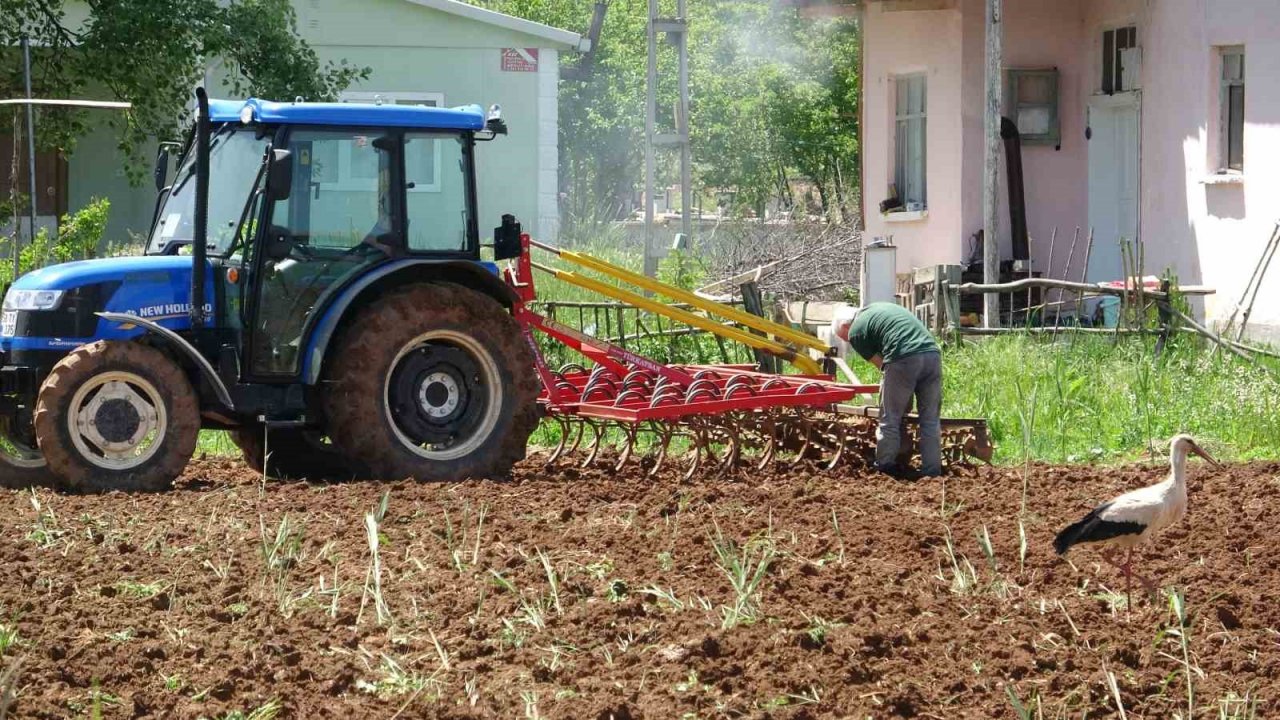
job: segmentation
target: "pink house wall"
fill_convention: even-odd
[[[1062,148],[1028,146],[1023,153],[1027,215],[1035,267],[1057,277],[1080,277],[1083,241],[1071,268],[1066,268],[1066,253],[1074,227],[1088,228],[1088,144],[1084,136],[1088,102],[1100,87],[1101,32],[1110,27],[1136,23],[1142,49],[1139,232],[1145,244],[1148,274],[1172,268],[1184,284],[1206,284],[1218,290],[1200,309],[1210,322],[1222,321],[1237,302],[1280,210],[1280,68],[1280,5],[1274,0],[1005,0],[1005,67],[1058,67]],[[984,3],[980,0],[957,0],[952,10],[884,13],[880,2],[868,3],[864,154],[869,235],[893,234],[899,246],[899,272],[924,264],[965,261],[969,252],[968,238],[982,226]],[[892,109],[886,83],[896,74],[923,70],[929,72],[928,163],[929,218],[915,223],[885,223],[877,209],[892,172]],[[1220,45],[1246,46],[1245,170],[1241,183],[1205,183],[1218,168]],[[1260,294],[1251,321],[1259,337],[1280,341],[1280,266],[1276,266]],[[1007,205],[1001,197],[1001,256],[1010,257]],[[1048,266],[1048,240],[1054,226],[1058,231],[1053,266]]]
[[[900,272],[919,266],[959,262],[963,231],[960,203],[956,201],[960,185],[962,155],[961,128],[961,13],[957,10],[926,12],[885,13],[877,2],[867,8],[865,29],[866,65],[864,72],[864,181],[868,238],[892,234],[898,247],[897,260]],[[897,75],[926,73],[926,183],[929,207],[926,218],[910,222],[886,222],[877,211],[894,176],[894,83]]]
[[[984,50],[984,4],[982,0],[957,0],[954,9],[910,12],[884,12],[881,3],[869,3],[866,16],[867,51],[864,147],[868,236],[892,234],[899,249],[899,272],[927,264],[966,262],[972,250],[971,237],[982,228]],[[1024,182],[1033,255],[1037,268],[1047,267],[1049,238],[1054,227],[1059,228],[1058,271],[1065,267],[1065,248],[1075,225],[1086,225],[1087,194],[1077,179],[1088,171],[1083,136],[1082,56],[1079,50],[1083,26],[1078,7],[1060,0],[1006,0],[1006,53],[1008,68],[1058,67],[1060,74],[1062,148],[1027,146],[1023,154]],[[890,223],[877,212],[893,173],[893,125],[891,84],[893,76],[928,71],[928,169],[929,217],[918,222]],[[1000,241],[1005,258],[1011,249],[1006,193],[1001,187]],[[1053,28],[1053,32],[1030,32],[1037,27]]]

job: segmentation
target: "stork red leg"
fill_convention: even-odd
[[[1132,548],[1126,550],[1125,559],[1123,563],[1117,562],[1114,551],[1110,550],[1106,550],[1101,554],[1104,560],[1121,571],[1126,581],[1126,606],[1128,608],[1130,601],[1132,577],[1131,560]]]

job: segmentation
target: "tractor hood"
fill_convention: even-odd
[[[100,320],[95,313],[105,311],[133,314],[179,331],[189,327],[192,261],[189,256],[144,256],[98,259],[53,265],[21,276],[8,290],[4,304],[5,321],[0,339],[0,351],[68,348],[101,339],[127,339],[143,333],[141,328]],[[206,311],[212,312],[214,297],[213,268],[210,264],[206,278]]]
[[[16,290],[70,290],[86,285],[112,281],[123,281],[128,277],[143,275],[163,275],[173,282],[184,282],[188,292],[192,262],[190,256],[145,256],[110,258],[71,262],[50,266],[30,272],[17,280],[11,287]]]

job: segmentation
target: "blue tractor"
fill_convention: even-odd
[[[157,159],[157,210],[144,256],[71,262],[30,272],[5,291],[0,332],[0,485],[45,483],[76,491],[167,489],[192,457],[200,429],[226,429],[255,468],[285,476],[407,478],[444,481],[505,474],[521,458],[538,418],[534,357],[509,309],[517,298],[491,262],[482,262],[476,194],[476,147],[507,130],[497,109],[360,104],[209,100],[201,88],[196,121],[169,185],[166,154]],[[520,224],[506,215],[494,234],[495,260],[519,254]]]

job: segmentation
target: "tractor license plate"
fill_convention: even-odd
[[[0,317],[0,336],[7,337],[14,337],[16,330],[17,311],[4,311],[2,317]]]

